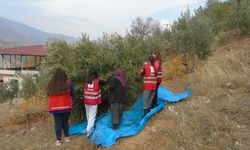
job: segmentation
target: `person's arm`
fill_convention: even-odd
[[[72,98],[74,95],[74,85],[71,81],[70,84],[70,92]]]
[[[145,64],[142,69],[138,72],[139,74],[139,75],[143,76],[145,73]]]
[[[154,63],[155,70],[159,70],[160,66],[160,61],[156,60]]]
[[[99,77],[99,84],[102,85],[106,85],[107,81],[105,80],[101,77]]]
[[[111,82],[110,89],[110,93],[114,91],[116,86],[116,83],[114,77]]]
[[[158,71],[160,70],[162,65],[160,60],[156,60],[154,63],[155,70]]]

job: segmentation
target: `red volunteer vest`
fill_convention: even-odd
[[[85,83],[84,88],[84,103],[88,105],[97,105],[102,103],[101,95],[101,91],[99,85],[99,79],[95,79],[92,83],[92,84]]]
[[[155,74],[155,72],[154,67],[150,64],[146,64],[144,67],[144,85],[143,83],[144,90],[156,90],[157,78]]]
[[[160,61],[161,60],[156,59],[158,60],[155,60],[154,64],[156,72],[157,72],[157,83],[161,83],[162,81],[162,65]]]
[[[72,98],[70,92],[71,91],[68,91],[64,93],[65,94],[53,96],[52,94],[52,96],[48,96],[48,108],[49,112],[64,110],[71,110],[72,108]],[[68,80],[68,84],[70,88],[70,83]]]

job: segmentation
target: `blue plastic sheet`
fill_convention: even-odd
[[[139,98],[130,110],[131,111],[125,111],[123,114],[122,120],[117,130],[113,130],[111,126],[111,114],[107,113],[101,116],[96,120],[95,124],[95,128],[92,134],[88,139],[94,142],[94,144],[103,146],[108,147],[113,145],[118,138],[132,136],[139,133],[143,129],[150,118],[152,116],[157,112],[161,111],[164,108],[165,102],[177,102],[186,98],[191,94],[192,90],[190,87],[186,92],[182,93],[175,94],[162,86],[159,86],[158,93],[158,106],[151,110],[147,115],[142,118],[143,114],[142,103],[142,97]],[[72,135],[81,135],[86,133],[86,128],[87,124],[88,123],[84,122],[83,123],[75,124],[70,128],[69,133]]]

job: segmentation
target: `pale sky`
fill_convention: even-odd
[[[0,16],[11,20],[18,21],[46,32],[59,33],[79,37],[83,33],[89,34],[91,38],[102,37],[103,32],[110,33],[116,32],[120,34],[124,34],[127,28],[128,30],[132,20],[139,16],[145,18],[150,17],[161,22],[171,22],[176,19],[177,19],[181,12],[186,10],[188,6],[191,10],[205,4],[205,0],[0,0]]]

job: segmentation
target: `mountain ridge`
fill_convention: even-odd
[[[3,48],[15,46],[21,46],[37,44],[47,44],[45,43],[49,40],[47,39],[54,38],[64,40],[70,43],[76,42],[77,38],[70,36],[62,34],[53,33],[45,32],[41,30],[30,26],[20,22],[14,21],[11,20],[3,17],[0,17],[0,48]]]

